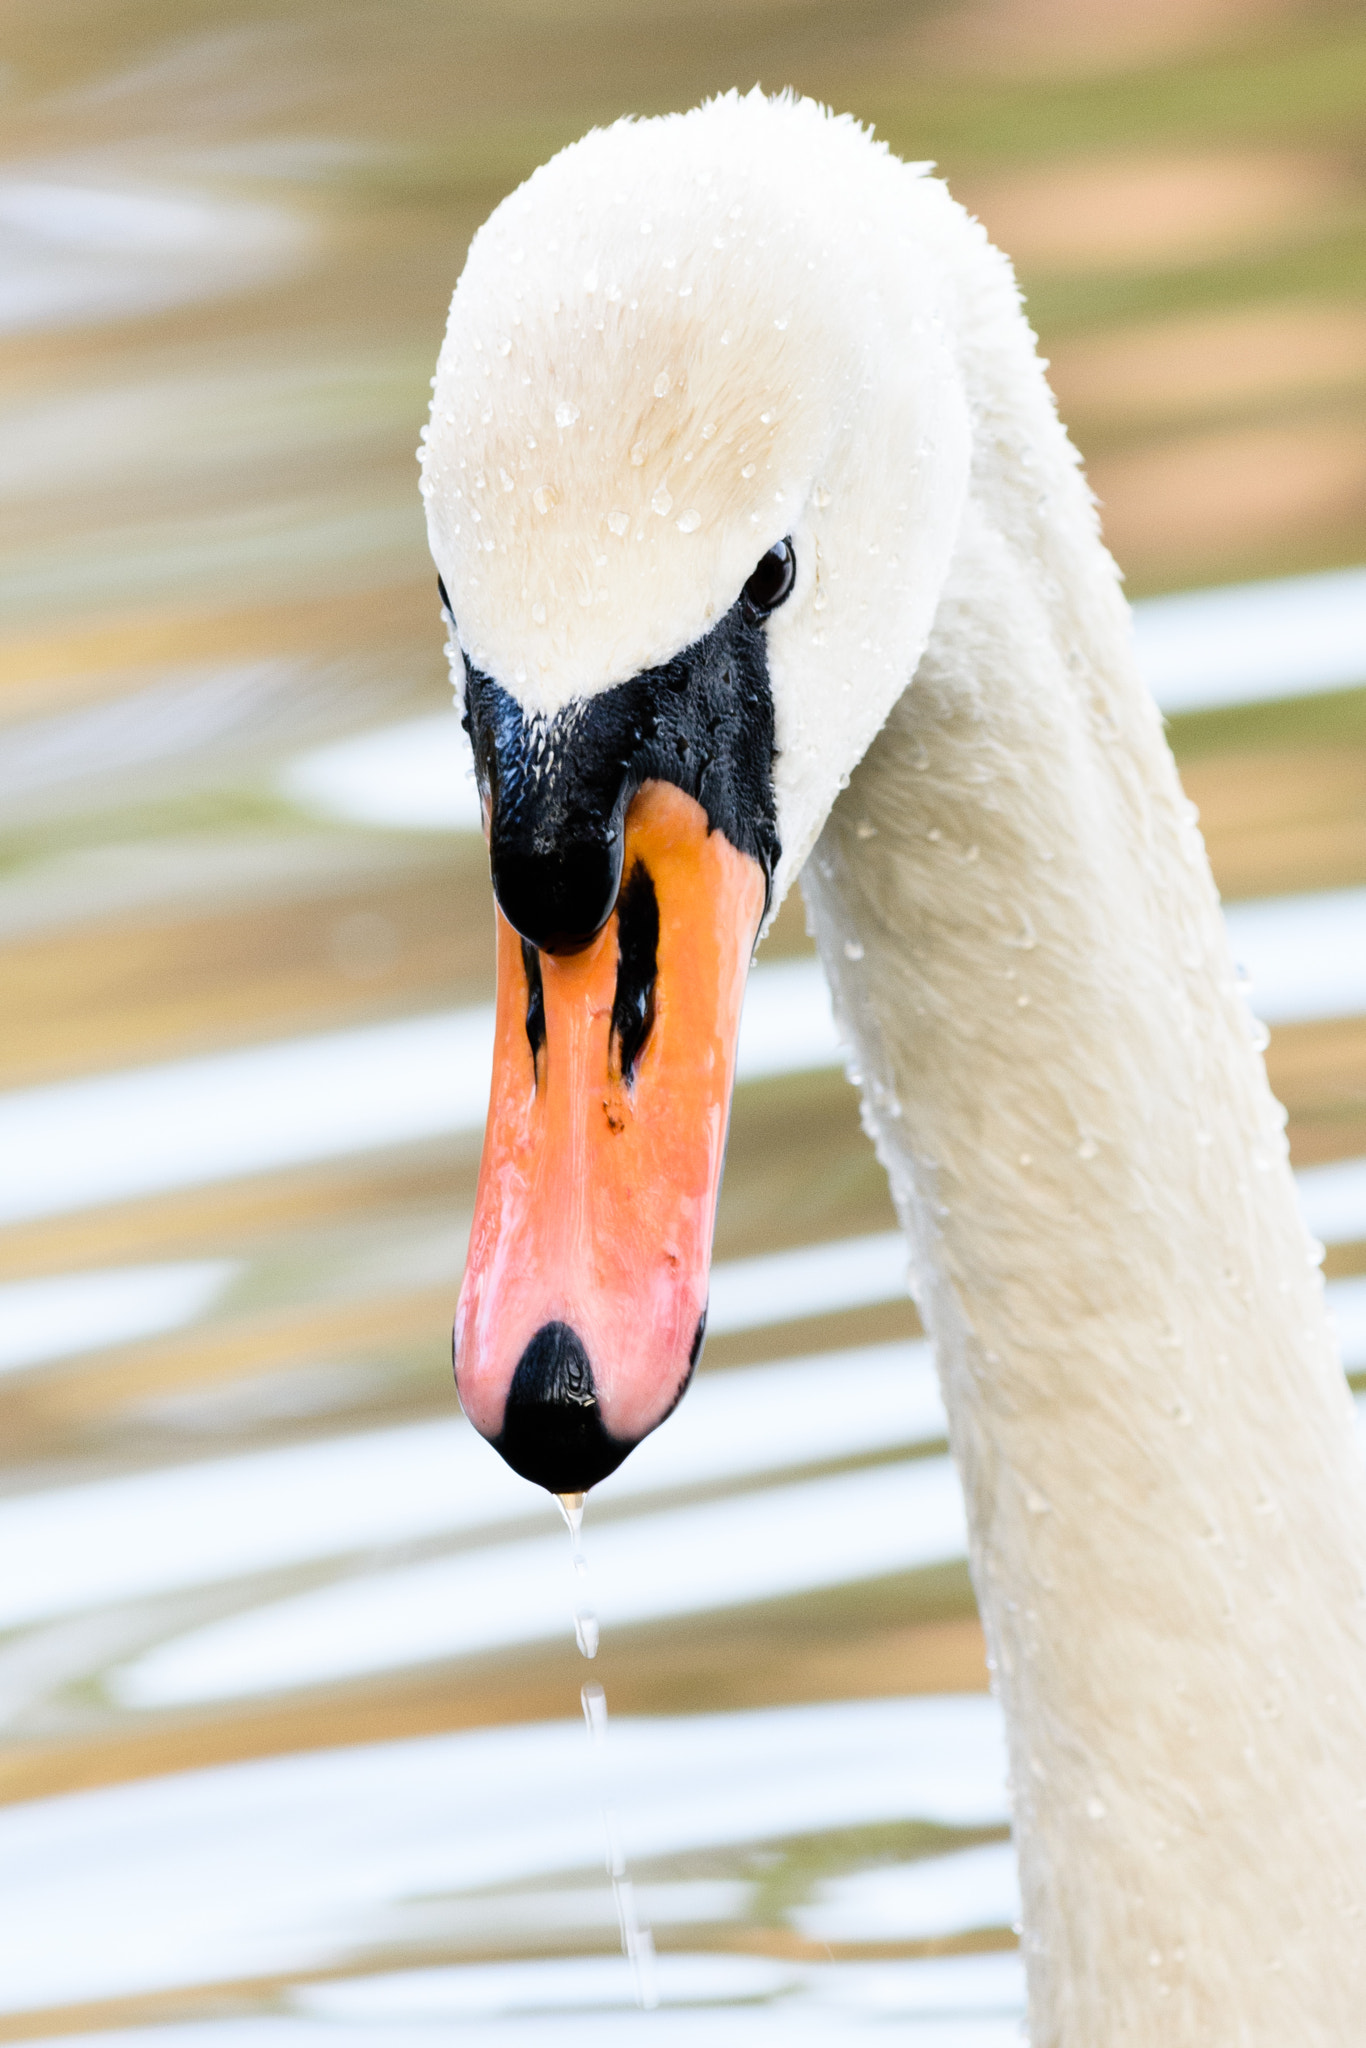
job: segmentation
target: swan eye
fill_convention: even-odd
[[[744,586],[741,599],[747,615],[753,624],[761,621],[784,602],[790,594],[795,581],[796,569],[795,553],[790,539],[783,539],[764,556]]]
[[[438,590],[442,604],[447,614],[453,618],[453,608],[442,578],[439,574],[437,580]]]

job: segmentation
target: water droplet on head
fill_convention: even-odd
[[[608,514],[606,523],[610,532],[616,537],[624,537],[628,530],[630,522],[628,513],[623,510],[614,510]]]
[[[536,488],[532,495],[532,501],[537,512],[543,515],[548,514],[558,502],[557,492],[551,486],[543,485]]]
[[[631,446],[629,457],[632,466],[643,466],[648,452],[644,441],[639,440]]]
[[[547,611],[544,603],[538,601],[531,607],[531,615],[534,622],[539,625],[544,625],[547,617]]]
[[[499,340],[497,347],[497,351],[500,357],[506,357],[510,354],[512,345],[510,337],[504,337]]]
[[[676,523],[678,530],[686,535],[698,530],[702,522],[700,513],[694,509],[689,509],[680,516]]]
[[[743,479],[752,479],[755,475],[757,471],[757,464],[752,461],[743,466],[740,473]]]
[[[817,484],[814,488],[812,494],[812,503],[818,509],[825,509],[831,503],[831,494],[828,488],[821,484]]]
[[[654,395],[658,400],[667,396],[671,388],[671,381],[668,372],[661,372],[655,379],[652,387]]]
[[[570,401],[562,401],[555,409],[555,424],[562,429],[566,429],[576,423],[580,416],[580,409]]]
[[[650,502],[653,511],[659,516],[666,517],[672,508],[673,501],[672,496],[666,487],[660,487],[653,495]]]

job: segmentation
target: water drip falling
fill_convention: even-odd
[[[587,1561],[583,1551],[581,1537],[585,1495],[581,1493],[569,1493],[556,1496],[571,1537],[573,1566],[576,1582],[575,1611],[574,1618],[576,1642],[581,1654],[589,1661],[596,1656],[599,1642],[599,1628],[596,1615],[586,1601]]]
[[[599,1772],[606,1870],[610,1881],[619,1924],[622,1949],[633,1971],[637,2002],[642,2009],[651,2010],[658,2006],[656,1959],[651,1929],[641,1916],[634,1888],[619,1842],[609,1792],[606,1751],[608,1718],[605,1696],[602,1686],[590,1683],[581,1689],[581,1701]]]
[[[608,1719],[605,1693],[601,1685],[587,1682],[581,1689],[581,1702],[593,1749],[604,1833],[605,1866],[612,1890],[620,1931],[622,1950],[632,1969],[638,2007],[651,2011],[659,2005],[653,1933],[642,1916],[617,1835],[615,1816],[611,1801],[606,1749]],[[598,1623],[592,1611],[584,1604],[580,1593],[588,1571],[581,1540],[585,1496],[581,1493],[567,1493],[556,1496],[570,1534],[576,1586],[575,1632],[579,1650],[588,1659],[595,1657],[598,1646]]]

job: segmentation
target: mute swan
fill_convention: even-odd
[[[1035,2048],[1348,2044],[1366,2035],[1366,1481],[1274,1104],[1233,975],[1203,846],[1133,658],[1127,610],[1003,258],[939,183],[814,104],[752,95],[592,134],[535,173],[480,230],[454,297],[425,438],[422,490],[485,807],[498,909],[497,1069],[457,1336],[458,1389],[470,1418],[521,1471],[562,1492],[601,1478],[679,1399],[699,1349],[742,984],[756,934],[798,873],[910,1246],[912,1286],[935,1344],[970,1517],[972,1568],[1009,1733]]]

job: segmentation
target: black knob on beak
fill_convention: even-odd
[[[591,943],[609,919],[616,904],[622,880],[624,834],[619,821],[613,818],[603,832],[562,840],[547,851],[538,851],[531,834],[521,831],[500,831],[496,809],[491,844],[491,867],[494,890],[504,916],[519,935],[544,952],[554,954],[576,953]]]

